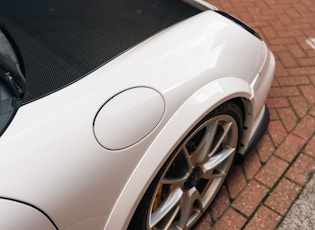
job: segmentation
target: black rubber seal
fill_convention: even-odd
[[[237,164],[242,163],[244,159],[259,142],[263,136],[267,129],[270,121],[270,113],[268,108],[265,104],[265,110],[263,116],[263,117],[254,134],[251,139],[247,148],[244,153],[245,154],[238,154],[237,157],[236,162]]]
[[[219,11],[214,11],[221,15],[229,19],[237,24],[249,32],[256,37],[261,40],[261,37],[260,36],[255,30],[250,27],[245,23],[231,15],[225,12],[221,11],[217,10]]]

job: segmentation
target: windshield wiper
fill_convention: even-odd
[[[26,81],[24,76],[20,69],[19,65],[15,63],[15,62],[5,55],[1,53],[0,54],[0,77],[7,85],[13,93],[17,99],[22,99],[23,96],[25,91]]]

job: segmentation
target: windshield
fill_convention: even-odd
[[[3,0],[0,9],[0,22],[8,31],[14,40],[21,54],[23,60],[26,83],[26,90],[22,103],[26,103],[44,96],[70,84],[83,77],[121,53],[165,28],[200,12],[199,11],[180,0],[108,0],[104,1],[94,0],[8,0]],[[15,61],[14,55],[4,51]]]
[[[12,60],[13,62],[18,63],[18,61],[14,51],[10,43],[2,31],[0,29],[0,53],[4,54],[6,56]]]
[[[0,31],[0,135],[2,134],[12,119],[18,107],[19,103],[19,98],[23,96],[23,93],[20,94],[15,91],[14,85],[19,88],[19,81],[14,79],[15,75],[15,71],[19,68],[18,59],[12,46],[5,34],[1,29]]]

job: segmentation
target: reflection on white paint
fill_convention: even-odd
[[[313,48],[315,51],[315,38],[308,38],[306,41],[306,43],[310,45],[312,49]]]

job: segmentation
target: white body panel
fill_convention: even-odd
[[[263,106],[273,76],[274,60],[264,43],[231,21],[211,11],[206,11],[190,19],[180,23],[162,32],[133,48],[79,81],[55,93],[21,107],[18,111],[13,121],[0,139],[0,185],[0,196],[14,199],[34,205],[47,214],[60,229],[102,229],[106,224],[106,229],[119,229],[126,228],[136,206],[156,172],[189,129],[205,115],[217,106],[230,99],[238,97],[246,99],[253,115],[248,117],[249,131],[245,141],[249,141],[253,132],[252,128],[260,121],[256,119]],[[162,95],[165,103],[165,112],[160,122],[149,134],[130,147],[115,151],[108,150],[100,145],[94,136],[93,123],[98,112],[106,102],[121,92],[136,87],[149,87]],[[124,119],[128,119],[127,112]]]
[[[20,229],[27,230],[34,230],[35,225],[37,229],[50,230],[56,230],[56,228],[51,224],[50,220],[45,217],[42,213],[30,206],[10,200],[0,199],[0,217],[1,229],[6,230],[16,230]]]
[[[110,99],[100,110],[95,118],[94,129],[95,136],[99,143],[106,149],[115,150],[123,149],[133,145],[149,134],[161,120],[165,111],[165,104],[161,95],[152,89],[143,87],[137,87],[122,92]]]

